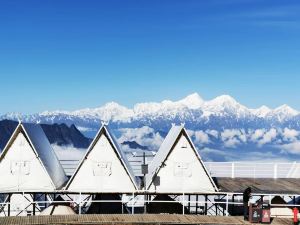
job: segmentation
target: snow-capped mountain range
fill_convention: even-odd
[[[73,111],[48,111],[31,115],[22,115],[18,113],[11,113],[0,116],[0,119],[7,119],[16,120],[20,119],[25,122],[37,122],[49,124],[58,123],[75,124],[77,128],[89,137],[93,137],[102,122],[108,123],[118,137],[121,142],[136,141],[139,145],[157,149],[169,129],[173,123],[179,124],[183,122],[200,150],[210,159],[212,154],[217,154],[217,158],[222,155],[223,159],[232,153],[232,151],[237,149],[257,154],[263,152],[268,153],[270,158],[281,153],[283,157],[294,155],[300,156],[300,113],[287,105],[283,105],[271,110],[266,105],[256,109],[249,108],[241,104],[229,95],[223,95],[207,101],[203,99],[196,92],[178,101],[165,100],[161,102],[157,102],[137,103],[132,109],[113,102],[108,103],[98,108],[89,108]],[[223,151],[227,151],[225,155]]]
[[[266,105],[256,109],[250,109],[236,101],[235,99],[228,95],[223,95],[208,101],[203,100],[198,93],[194,93],[179,101],[175,101],[165,100],[159,103],[154,102],[140,103],[137,104],[131,109],[114,102],[108,103],[98,108],[87,108],[74,111],[47,111],[31,115],[23,115],[19,113],[9,113],[1,116],[0,119],[11,119],[16,120],[20,119],[29,122],[44,122],[52,123],[64,121],[68,124],[70,120],[76,124],[76,120],[79,120],[98,123],[102,121],[110,123],[129,123],[140,119],[147,120],[154,120],[159,118],[163,118],[168,120],[178,118],[183,122],[187,122],[190,120],[208,120],[212,117],[228,117],[228,116],[241,119],[246,118],[261,118],[267,120],[273,120],[273,122],[285,122],[299,116],[299,112],[287,105],[283,105],[271,110]]]

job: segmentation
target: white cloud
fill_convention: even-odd
[[[237,146],[237,145],[241,143],[240,142],[237,138],[233,137],[235,138],[226,139],[228,140],[224,141],[224,146],[226,147],[233,148]]]
[[[190,137],[194,136],[195,132],[195,131],[187,129],[187,133]]]
[[[290,153],[296,154],[300,154],[300,141],[295,142],[291,143],[278,146],[278,148],[284,149],[286,151]]]
[[[216,138],[218,138],[219,132],[216,130],[206,130],[206,133]]]
[[[269,143],[275,139],[277,135],[277,133],[276,129],[272,128],[269,131],[265,132],[262,138],[262,140],[261,138],[258,142],[258,145],[261,146],[265,144]]]
[[[76,148],[72,146],[61,146],[54,144],[51,145],[55,152],[59,160],[81,160],[83,157],[87,149]]]
[[[146,126],[144,126],[140,128],[124,128],[120,129],[121,135],[119,139],[118,138],[119,143],[121,143],[125,141],[134,141],[143,146],[147,147],[151,150],[158,150],[163,140],[162,136],[157,132],[155,132],[153,128]]]
[[[292,141],[292,142],[296,141],[298,136],[299,136],[299,131],[298,131],[294,129],[284,128],[283,133],[282,131],[283,139],[286,141]]]
[[[200,131],[195,131],[194,135],[195,137],[195,142],[201,144],[208,144],[210,141],[208,134],[204,133],[206,132]]]
[[[243,129],[239,131],[241,132],[240,133],[239,138],[242,142],[246,143],[247,141],[247,135],[245,130]]]
[[[226,129],[221,133],[221,137],[223,141],[227,139],[230,139],[236,136],[239,136],[240,135],[240,131],[236,129]]]
[[[233,148],[240,144],[242,143],[240,142],[247,142],[247,137],[246,133],[244,129],[240,130],[236,129],[225,129],[221,134],[221,138],[224,143],[224,146],[227,147]]]
[[[91,131],[97,132],[97,130],[92,128],[85,127],[77,126],[77,129],[82,132],[93,132]]]
[[[251,139],[254,143],[255,142],[259,139],[262,138],[265,132],[265,130],[263,129],[259,129],[255,130],[255,132],[251,135]]]

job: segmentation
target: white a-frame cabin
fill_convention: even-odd
[[[119,147],[115,139],[106,126],[102,125],[96,136],[89,147],[84,157],[77,168],[75,172],[67,184],[66,189],[70,191],[83,192],[106,193],[131,193],[138,189],[136,181],[133,173],[125,155],[123,153]]]
[[[217,191],[217,188],[212,178],[205,167],[195,147],[183,126],[177,126],[173,125],[163,142],[158,152],[149,166],[149,172],[146,176],[146,187],[150,192],[163,193],[208,193]]]
[[[40,125],[36,124],[19,123],[0,156],[0,192],[4,193],[5,192],[49,192],[60,189],[67,181],[67,178],[62,167],[57,158],[55,153],[50,144],[45,134]]]

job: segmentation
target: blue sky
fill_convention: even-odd
[[[116,101],[129,107],[138,102],[149,101],[160,101],[164,99],[176,100],[196,91],[206,100],[222,94],[229,94],[245,105],[251,107],[257,107],[263,104],[273,107],[286,103],[300,111],[300,5],[299,1],[255,0],[213,0],[209,1],[177,0],[154,1],[138,0],[134,1],[116,0],[105,1],[91,0],[28,1],[3,0],[0,4],[0,82],[1,86],[0,105],[0,113],[13,112],[31,113],[47,110],[63,109],[70,110],[86,107],[95,107],[109,101]]]

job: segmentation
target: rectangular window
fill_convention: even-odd
[[[11,174],[14,175],[29,175],[30,173],[30,161],[12,161],[10,162],[10,166]]]
[[[112,174],[111,167],[112,163],[110,162],[94,162],[93,165],[93,175],[96,176],[110,176]]]

